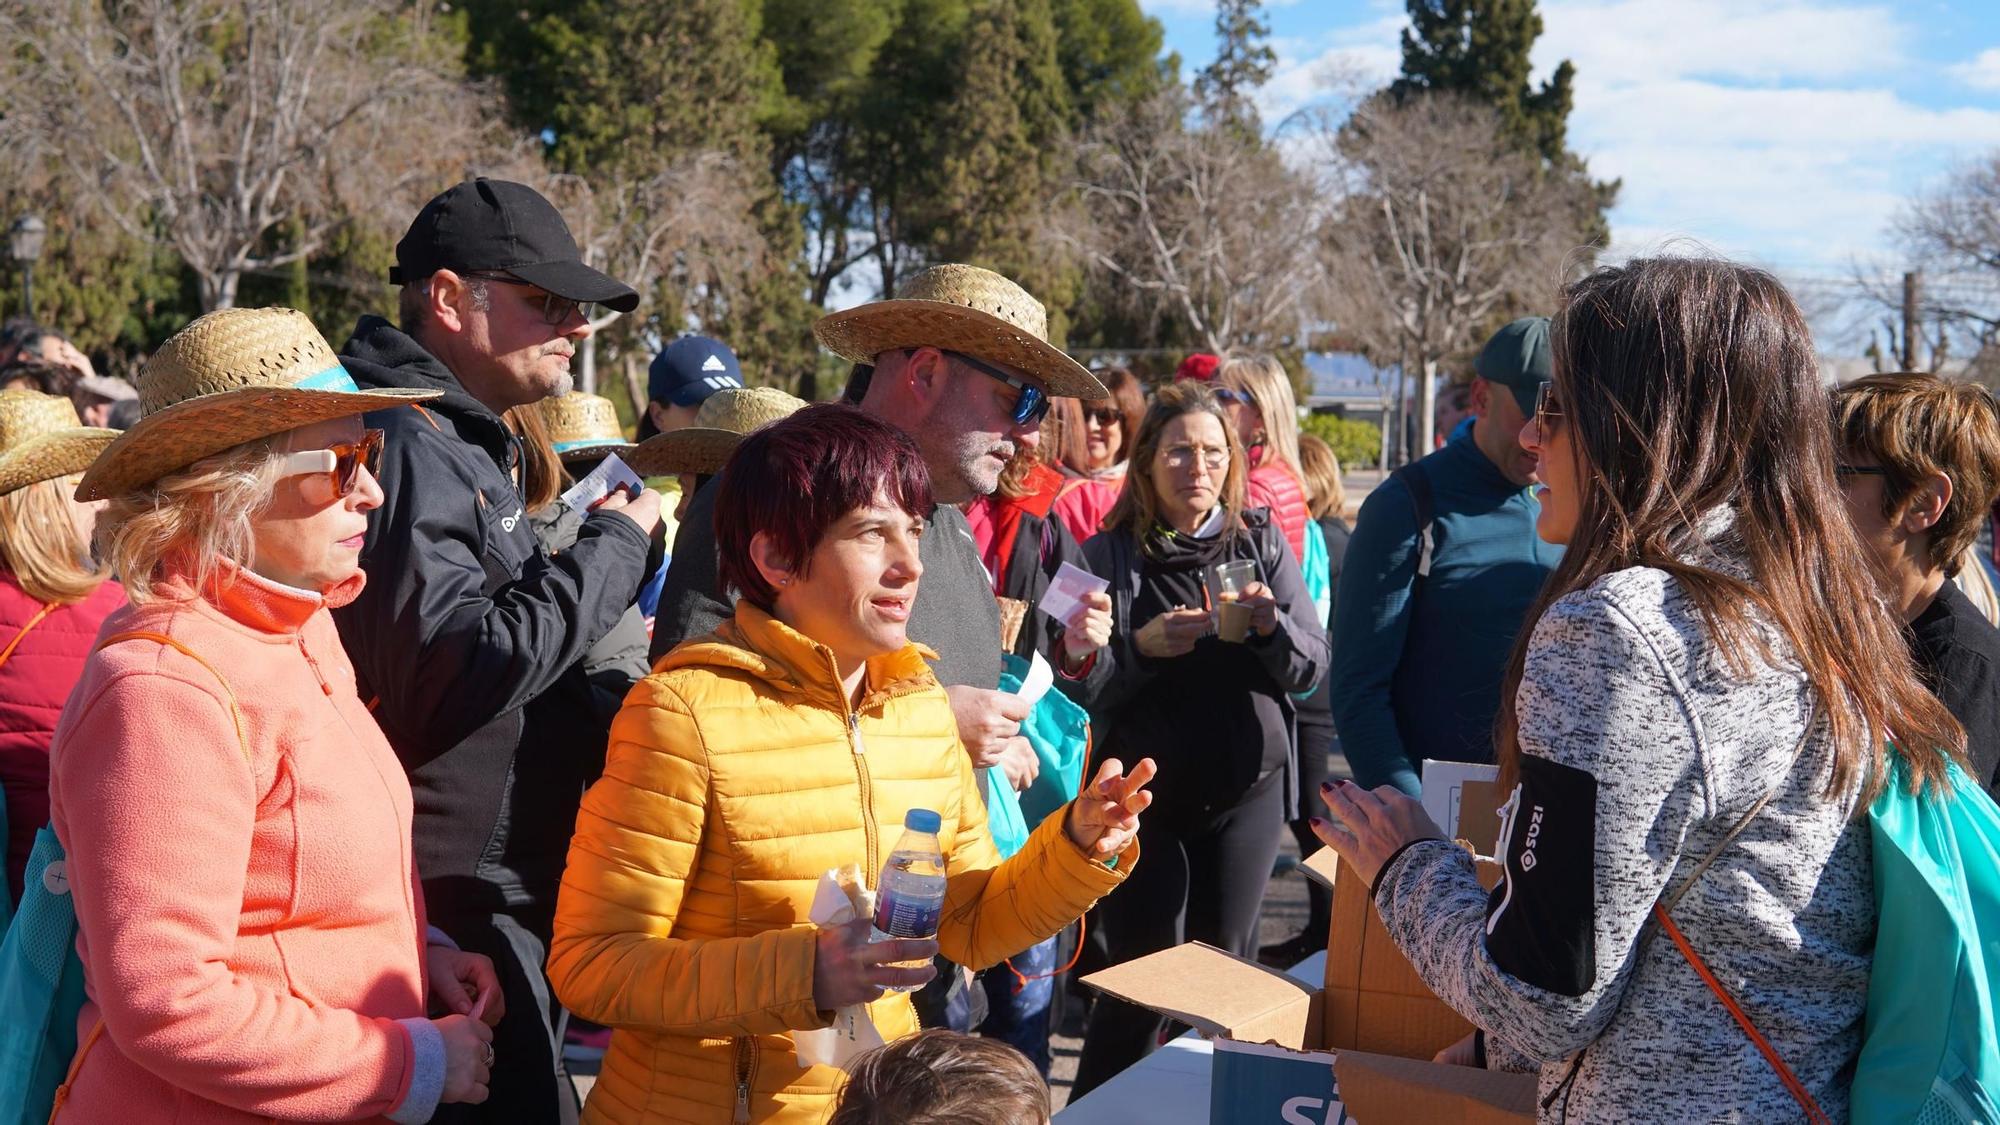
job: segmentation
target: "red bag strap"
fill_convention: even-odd
[[[1679,949],[1691,966],[1725,1007],[1746,1036],[1758,1050],[1802,1109],[1811,1125],[1830,1125],[1830,1120],[1801,1082],[1731,994],[1712,972],[1672,920],[1663,904],[1656,902],[1652,913],[1662,929]]]
[[[1656,901],[1651,912],[1662,930],[1674,943],[1694,970],[1720,1001],[1747,1037],[1758,1050],[1802,1109],[1811,1125],[1831,1125],[1828,1117],[1741,1006],[1708,967],[1673,921],[1669,912],[1771,801],[1795,768],[1817,726],[1817,709],[1810,712],[1789,764],[1778,780],[1732,827],[1717,844],[1696,866],[1677,891]]]
[[[4,666],[24,637],[53,611],[57,603],[51,602],[42,605],[21,628],[0,653],[0,666]]]

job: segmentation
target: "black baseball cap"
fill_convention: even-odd
[[[733,351],[720,341],[704,336],[689,335],[673,340],[652,362],[649,369],[648,399],[676,406],[697,406],[718,390],[742,388],[740,365]]]
[[[391,284],[402,285],[422,281],[438,270],[503,272],[558,296],[579,302],[600,304],[619,312],[633,312],[640,298],[634,289],[585,264],[576,243],[559,213],[545,197],[524,184],[480,178],[460,183],[433,198],[421,210],[396,248],[396,265],[388,272]]]

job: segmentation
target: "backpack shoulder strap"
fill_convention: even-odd
[[[0,666],[4,666],[22,640],[31,630],[48,616],[57,605],[54,601],[42,605],[28,620],[0,652]]]
[[[130,631],[112,635],[101,640],[96,647],[100,651],[114,644],[130,640],[148,640],[174,649],[202,666],[217,680],[228,700],[232,718],[239,744],[246,758],[250,757],[240,709],[236,698],[227,680],[205,659],[182,642],[164,633],[148,631]]]
[[[1409,462],[1393,471],[1390,477],[1403,484],[1410,497],[1414,511],[1418,540],[1418,560],[1416,574],[1419,579],[1427,577],[1430,572],[1434,556],[1434,538],[1435,506],[1433,490],[1426,471],[1422,469],[1420,462]]]

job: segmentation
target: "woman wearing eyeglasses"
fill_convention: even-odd
[[[1107,399],[1089,402],[1067,401],[1073,421],[1079,424],[1081,440],[1062,443],[1062,467],[1080,478],[1057,498],[1051,510],[1081,544],[1099,531],[1124,486],[1132,446],[1147,406],[1140,381],[1126,368],[1112,367],[1097,373],[1110,395]]]
[[[228,309],[202,317],[165,343],[147,364],[141,421],[107,447],[81,481],[80,500],[108,500],[97,535],[132,604],[108,618],[53,736],[51,792],[55,830],[65,848],[87,990],[72,1081],[58,1100],[55,1121],[246,1123],[274,1119],[427,1121],[440,1103],[484,1100],[501,1000],[491,964],[428,929],[411,846],[411,795],[401,766],[361,700],[328,609],[351,601],[366,580],[357,563],[370,512],[382,502],[372,471],[383,434],[362,428],[360,413],[434,397],[433,392],[360,392],[304,314],[288,309]],[[427,1004],[454,1014],[431,1020]]]
[[[1254,955],[1256,920],[1283,824],[1295,805],[1295,708],[1290,695],[1313,685],[1327,662],[1327,642],[1294,556],[1264,511],[1244,511],[1245,458],[1215,393],[1203,384],[1181,382],[1161,388],[1135,434],[1126,489],[1101,532],[1085,548],[1093,573],[1110,580],[1114,635],[1098,658],[1112,664],[1093,716],[1102,756],[1121,759],[1138,751],[1160,763],[1153,805],[1140,831],[1147,861],[1097,908],[1110,960],[1115,964],[1195,939],[1245,956]],[[1144,1056],[1156,1044],[1163,1018],[1145,1009],[1101,996],[1093,1007],[1073,1095],[1078,1097]],[[1207,576],[1211,566],[1248,561],[1253,575],[1237,600],[1251,609],[1249,633],[1241,643],[1221,640]]]
[[[1289,377],[1275,357],[1266,354],[1230,352],[1223,357],[1214,380],[1214,392],[1225,408],[1249,459],[1246,486],[1249,504],[1266,508],[1283,533],[1296,561],[1304,562],[1310,516],[1298,449],[1297,411]]]

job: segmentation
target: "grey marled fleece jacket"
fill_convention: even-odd
[[[1406,849],[1379,877],[1376,902],[1390,933],[1438,995],[1499,1042],[1493,1054],[1539,1068],[1544,1122],[1798,1122],[1804,1115],[1748,1039],[1649,916],[1654,901],[1676,887],[1767,789],[1775,797],[1675,908],[1674,921],[1835,1122],[1847,1120],[1848,1086],[1860,1045],[1874,931],[1871,854],[1866,822],[1853,817],[1858,795],[1829,803],[1819,795],[1831,767],[1832,744],[1821,722],[1786,776],[1813,705],[1802,671],[1758,663],[1747,678],[1731,673],[1680,585],[1661,570],[1634,567],[1557,600],[1535,627],[1517,700],[1522,769],[1503,831],[1507,877],[1489,897],[1461,848],[1436,841]],[[1720,564],[1741,575],[1740,559]]]

